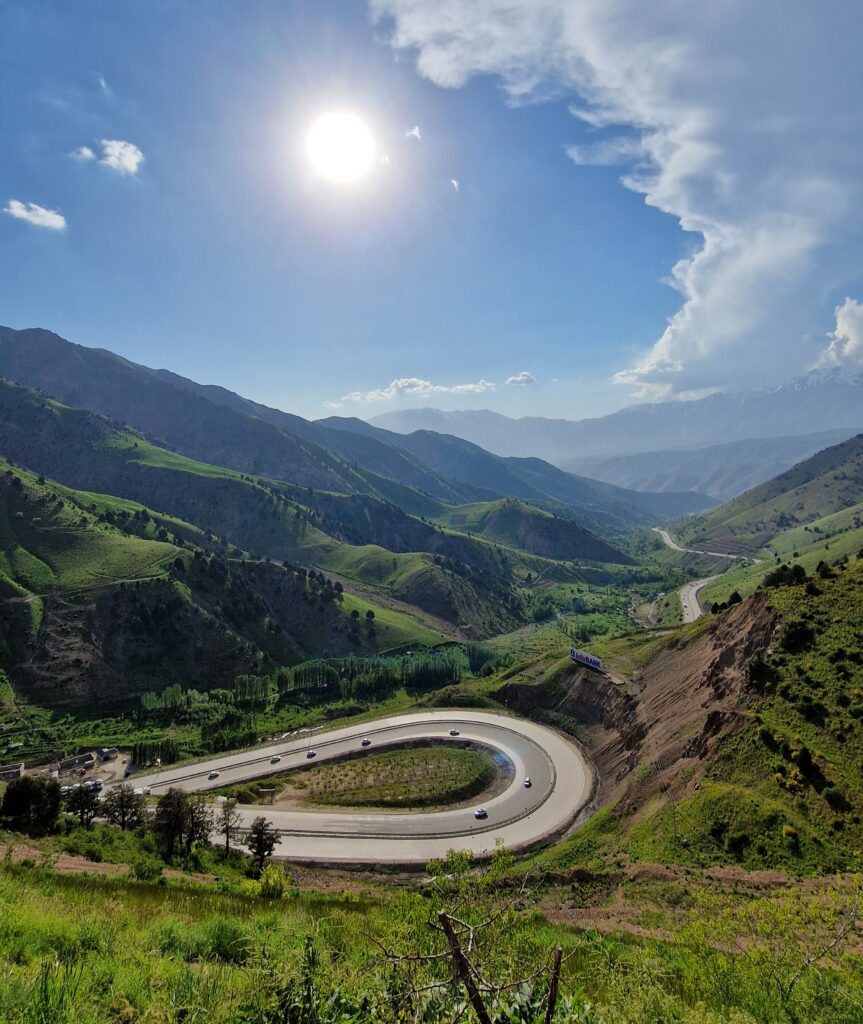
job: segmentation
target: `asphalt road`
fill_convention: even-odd
[[[700,618],[704,613],[698,598],[701,589],[718,577],[714,575],[684,585],[679,592],[682,608],[684,623],[691,623]]]
[[[667,546],[674,550],[685,553],[691,553],[704,555],[721,558],[732,559],[739,558],[740,556],[727,553],[716,552],[685,548],[677,544],[666,530],[654,526],[655,532],[658,532]]]
[[[704,613],[699,601],[698,596],[702,588],[717,578],[717,574],[685,584],[679,591],[684,623],[691,623],[700,618]],[[677,544],[666,530],[656,527],[653,529],[659,533],[666,545],[670,548],[679,552],[706,555],[729,559],[740,557],[726,553],[713,552],[684,548]]]
[[[512,780],[505,790],[483,804],[489,818],[477,821],[473,806],[428,813],[360,813],[330,810],[286,810],[237,807],[244,827],[262,813],[283,833],[275,855],[288,859],[335,863],[374,864],[422,864],[454,848],[480,855],[491,852],[499,839],[511,850],[528,847],[563,831],[590,800],[592,773],[578,749],[561,735],[537,723],[488,712],[447,710],[402,715],[324,732],[311,740],[293,738],[263,747],[151,774],[132,776],[129,780],[135,787],[148,786],[152,795],[160,795],[173,785],[189,791],[202,791],[331,760],[366,750],[370,752],[422,739],[481,744],[506,761]],[[368,749],[361,746],[363,736],[373,741]],[[309,747],[318,753],[312,761],[306,757]],[[529,776],[533,786],[525,789],[524,780]],[[459,729],[459,737],[449,736],[452,728]],[[219,771],[218,779],[208,778],[212,771]],[[282,760],[272,765],[273,756]]]

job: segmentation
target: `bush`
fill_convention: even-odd
[[[280,899],[284,897],[289,887],[289,880],[281,864],[270,863],[264,868],[259,881],[259,895],[265,899]]]
[[[781,632],[779,643],[781,648],[790,653],[797,653],[810,647],[814,640],[814,631],[808,624],[800,620],[789,620],[784,625]]]
[[[162,870],[162,865],[154,859],[141,857],[135,860],[131,867],[132,876],[138,881],[147,882],[152,882],[160,877]]]

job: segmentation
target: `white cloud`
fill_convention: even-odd
[[[16,199],[11,199],[3,211],[13,217],[24,221],[35,226],[51,230],[64,230],[67,225],[65,217],[58,211],[46,208],[34,203],[23,203]]]
[[[523,370],[517,374],[509,377],[505,382],[508,386],[522,386],[535,385],[537,382],[535,377],[530,372]]]
[[[101,150],[98,159],[99,163],[120,173],[130,175],[135,175],[144,159],[144,155],[140,148],[132,143],[121,140],[101,139],[99,143]],[[89,161],[97,159],[94,149],[87,145],[81,145],[72,151],[69,155],[76,160]]]
[[[98,72],[94,72],[95,77],[101,91],[106,93],[110,92],[110,88],[106,78],[102,73]]]
[[[143,152],[135,145],[129,142],[120,140],[101,139],[102,153],[98,162],[121,173],[132,175],[136,174],[144,158]]]
[[[846,297],[843,303],[835,308],[835,329],[829,336],[829,343],[820,360],[822,366],[838,366],[847,365],[863,367],[863,304],[855,299]]]
[[[717,4],[683,4],[675,0],[481,0],[370,0],[374,16],[390,20],[393,46],[415,49],[420,73],[443,87],[460,87],[474,74],[498,75],[512,104],[570,95],[573,113],[593,130],[597,141],[569,147],[576,162],[627,163],[622,184],[643,196],[647,204],[675,217],[693,242],[672,269],[670,283],[682,293],[681,305],[654,343],[615,378],[646,396],[687,393],[706,387],[765,383],[802,371],[812,360],[804,336],[822,313],[823,297],[857,272],[863,252],[863,111],[859,99],[863,78],[858,54],[863,8],[852,4],[813,4],[803,0],[759,4],[746,0],[725,0]]]
[[[409,130],[405,133],[406,138],[414,138],[421,142],[422,138],[422,135],[420,127],[415,125],[414,127]]]
[[[445,393],[458,394],[480,393],[496,389],[496,385],[492,382],[482,379],[477,382],[452,385],[440,385],[424,379],[415,377],[397,378],[385,387],[371,390],[365,392],[355,391],[342,396],[337,403],[329,402],[323,403],[329,408],[337,408],[346,403],[371,402],[391,400],[406,396],[415,396],[426,397],[431,395]]]
[[[458,192],[460,189],[460,182],[456,179],[452,178],[454,179],[450,179],[450,183],[454,190],[454,191]]]

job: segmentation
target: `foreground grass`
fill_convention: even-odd
[[[0,867],[0,1019],[9,1024],[103,1024],[117,1022],[260,1024],[354,1021],[394,1022],[413,1019],[404,972],[383,962],[381,947],[424,953],[438,950],[438,939],[427,923],[448,897],[409,890],[296,893],[287,899],[267,901],[240,895],[238,889],[176,884],[154,885],[121,879],[65,877],[46,869],[6,866]],[[741,898],[736,905],[697,900],[674,942],[587,934],[550,924],[533,910],[530,894],[514,906],[482,957],[484,974],[499,984],[524,977],[547,961],[548,951],[559,943],[569,955],[562,976],[562,997],[555,1020],[560,1024],[654,1024],[658,1021],[703,1024],[805,1021],[839,1024],[858,1019],[863,993],[859,959],[840,940],[826,953],[822,950],[841,929],[855,882],[848,877],[814,897],[783,890],[769,898]],[[425,1005],[424,1021],[447,1020],[456,1010],[446,961],[438,967],[414,968],[417,981],[442,980],[445,987]],[[502,897],[469,880],[449,897],[472,903],[461,913],[479,921],[501,906]],[[501,994],[494,1020],[517,1024],[532,1021],[537,1000],[526,990]],[[535,997],[544,995],[542,983],[533,987]]]

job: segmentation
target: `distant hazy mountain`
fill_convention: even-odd
[[[332,417],[315,423],[336,431],[340,430],[400,446],[445,478],[495,494],[520,498],[552,510],[581,516],[614,530],[653,524],[702,510],[713,503],[710,498],[692,493],[674,493],[652,494],[629,490],[566,472],[539,458],[505,458],[494,455],[477,445],[455,436],[424,430],[401,436],[354,418]]]
[[[373,424],[401,433],[429,430],[457,435],[501,456],[536,456],[560,465],[590,456],[700,448],[736,440],[793,436],[840,428],[851,432],[863,428],[863,374],[850,375],[839,369],[814,372],[773,389],[713,395],[697,400],[634,405],[600,418],[573,420],[527,417],[516,420],[487,410],[447,412],[426,408],[387,413],[372,420]]]
[[[819,451],[846,439],[850,434],[846,428],[791,437],[751,439],[687,451],[664,451],[615,456],[595,456],[574,459],[562,465],[564,469],[626,488],[649,492],[680,491],[693,491],[726,501],[771,478]]]

